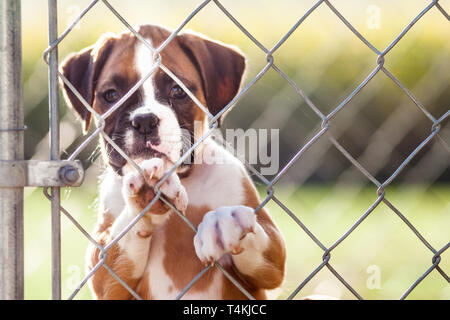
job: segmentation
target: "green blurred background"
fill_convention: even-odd
[[[321,4],[274,55],[276,64],[297,84],[323,113],[329,113],[357,87],[376,66],[376,55],[355,36],[326,5]],[[331,131],[340,143],[379,181],[384,181],[430,133],[432,124],[396,84],[379,72],[370,83],[332,120]],[[335,242],[376,200],[376,188],[324,137],[313,145],[276,186],[276,195],[327,247]],[[431,266],[432,254],[390,208],[382,204],[332,253],[331,264],[365,299],[396,299],[422,274]],[[437,119],[450,108],[450,23],[436,8],[432,8],[386,56],[385,67],[398,78]],[[416,227],[437,250],[450,241],[450,156],[443,144],[432,141],[410,164],[387,190],[386,196]],[[280,128],[280,170],[317,131],[321,121],[298,94],[274,70],[270,70],[227,115],[223,128]],[[47,46],[47,2],[43,0],[23,0],[24,91],[27,159],[49,159],[48,132],[47,70],[41,55]],[[401,1],[336,0],[331,2],[354,27],[381,52],[430,1],[415,0]],[[39,189],[26,189],[25,224],[26,299],[48,299],[51,295],[50,249],[50,205]],[[253,1],[224,0],[223,4],[265,47],[272,48],[316,1],[311,0]],[[284,298],[322,262],[322,252],[282,209],[270,201],[268,207],[282,231],[288,247],[287,278],[283,288],[273,293],[273,297]],[[265,54],[242,33],[214,4],[210,2],[186,27],[227,43],[239,46],[249,59],[248,83],[266,64]],[[184,0],[124,1],[112,0],[111,4],[133,25],[152,23],[174,29],[201,1]],[[85,184],[80,188],[63,190],[63,205],[88,231],[92,231],[96,218],[97,180],[103,166],[96,158],[95,144],[91,144],[80,156],[87,170]],[[101,34],[110,31],[120,32],[126,28],[99,2],[59,46],[60,58],[94,43]],[[84,276],[84,254],[88,240],[63,216],[62,227],[63,297],[68,297]],[[355,298],[325,267],[297,296],[322,293],[348,299]],[[61,138],[62,156],[67,157],[83,139],[80,126],[61,100]],[[450,299],[450,285],[434,270],[408,297],[418,299]],[[69,25],[90,1],[59,1],[59,35]],[[450,124],[443,122],[440,134],[447,146],[450,142]],[[450,275],[450,253],[442,254],[441,268]],[[76,298],[90,299],[89,290],[85,287]],[[450,0],[441,0],[440,5],[450,13]],[[265,192],[262,184],[255,178],[263,197]],[[379,287],[371,282],[378,275]]]

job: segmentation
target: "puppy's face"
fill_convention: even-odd
[[[136,92],[129,96],[121,106],[106,118],[104,131],[130,158],[136,160],[159,157],[171,162],[175,163],[194,141],[203,135],[207,120],[207,116],[173,80],[161,70],[157,69]],[[119,35],[107,34],[100,38],[95,45],[75,54],[70,55],[61,65],[61,72],[73,85],[98,114],[104,114],[125,97],[131,88],[151,71],[154,66],[152,51],[128,31]],[[176,37],[161,53],[162,64],[178,77],[183,83],[212,114],[216,114],[231,101],[238,92],[245,68],[245,59],[237,50],[194,34],[183,34]],[[92,118],[91,114],[66,84],[62,84],[65,100],[79,115],[86,133]],[[139,28],[138,32],[155,48],[165,41],[171,33],[161,27],[146,25]],[[122,174],[122,168],[127,161],[102,137],[102,150],[106,161],[118,174]],[[180,167],[179,172],[187,171],[190,165],[185,163]]]

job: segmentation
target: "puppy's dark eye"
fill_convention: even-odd
[[[175,85],[171,90],[170,96],[174,99],[181,99],[185,97],[186,96],[186,92],[178,85]]]
[[[106,102],[111,103],[113,103],[119,100],[119,94],[116,90],[112,89],[110,89],[103,94],[103,98],[104,98]]]

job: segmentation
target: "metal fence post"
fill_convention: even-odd
[[[58,48],[56,45],[49,55],[49,108],[50,140],[50,160],[60,160],[60,144],[59,115],[58,71]],[[60,209],[60,187],[51,187],[51,208],[52,252],[52,299],[57,300],[61,300],[61,232]],[[58,36],[57,25],[57,0],[48,0],[48,14],[49,18],[48,25],[49,29],[48,38],[50,47],[53,42],[57,40]]]
[[[24,154],[24,117],[22,97],[22,67],[21,22],[21,0],[0,0],[0,137],[0,160],[23,160]],[[23,187],[0,187],[0,299],[24,299],[24,257],[23,234]]]

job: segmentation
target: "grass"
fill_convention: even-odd
[[[331,252],[330,264],[364,299],[398,299],[431,265],[432,254],[397,215],[382,202],[346,239]],[[376,190],[348,185],[344,187],[328,186],[304,186],[297,190],[291,190],[287,185],[277,188],[277,196],[326,247],[330,246],[354,224],[376,199]],[[40,189],[36,189],[27,196],[25,204],[25,299],[47,299],[51,298],[50,205]],[[441,249],[449,240],[450,214],[450,184],[429,188],[417,186],[399,186],[388,189],[386,197],[416,227],[435,249]],[[275,202],[271,201],[266,205],[285,237],[288,254],[286,281],[282,289],[273,293],[281,299],[286,298],[322,261],[322,251],[293,220]],[[88,241],[67,218],[62,217],[62,298],[67,298],[84,277],[84,255]],[[69,193],[62,192],[63,205],[88,232],[92,230],[96,220],[96,187],[72,189]],[[301,291],[296,298],[311,294],[326,294],[346,299],[355,298],[325,266]],[[410,295],[409,299],[450,299],[450,286],[435,269]],[[440,267],[450,275],[450,256],[447,252],[442,255]],[[91,299],[89,289],[85,286],[75,298],[79,299]]]

